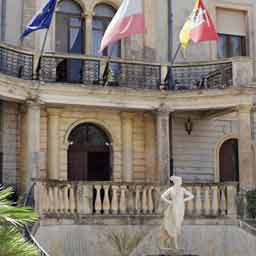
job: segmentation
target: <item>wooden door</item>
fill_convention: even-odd
[[[239,180],[239,172],[238,151],[238,140],[236,139],[230,139],[223,143],[220,150],[219,154],[220,168],[220,182],[234,182],[232,181],[238,182]]]

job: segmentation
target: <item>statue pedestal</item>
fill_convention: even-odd
[[[160,250],[160,254],[158,255],[147,255],[150,256],[192,256],[194,255],[186,254],[185,255],[185,250],[183,249],[173,249],[165,248],[161,248]],[[195,254],[194,256],[196,256]]]

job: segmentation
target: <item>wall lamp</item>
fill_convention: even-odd
[[[190,117],[188,117],[187,120],[186,119],[184,126],[185,124],[185,130],[188,134],[189,135],[190,135],[193,129],[193,123]]]

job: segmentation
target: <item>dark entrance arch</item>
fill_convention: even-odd
[[[68,154],[68,180],[73,181],[107,181],[111,180],[112,173],[111,169],[111,160],[112,156],[111,141],[108,135],[98,126],[94,124],[90,123],[83,123],[74,128],[71,132],[68,139],[69,143]]]
[[[230,139],[226,141],[222,144],[222,145],[219,152],[220,168],[220,182],[239,182],[239,170],[238,149],[238,140],[236,139]]]

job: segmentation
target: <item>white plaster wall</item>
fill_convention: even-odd
[[[19,38],[21,34],[22,14],[22,1],[20,0],[7,0],[6,3],[6,19],[5,38],[5,42],[9,44],[16,45],[18,45],[20,41]]]
[[[159,254],[159,226],[124,226],[112,225],[108,226],[86,225],[75,226],[71,225],[62,225],[54,226],[41,226],[38,231],[36,237],[43,247],[52,255],[57,256],[61,255],[66,256],[74,255],[79,256],[121,256],[113,248],[110,241],[107,236],[111,233],[121,236],[126,233],[126,241],[128,242],[136,235],[142,238],[140,242],[130,255],[135,256],[150,255]],[[182,245],[185,249],[186,253],[204,256],[255,256],[256,246],[256,237],[235,226],[221,225],[185,225],[184,229]]]

